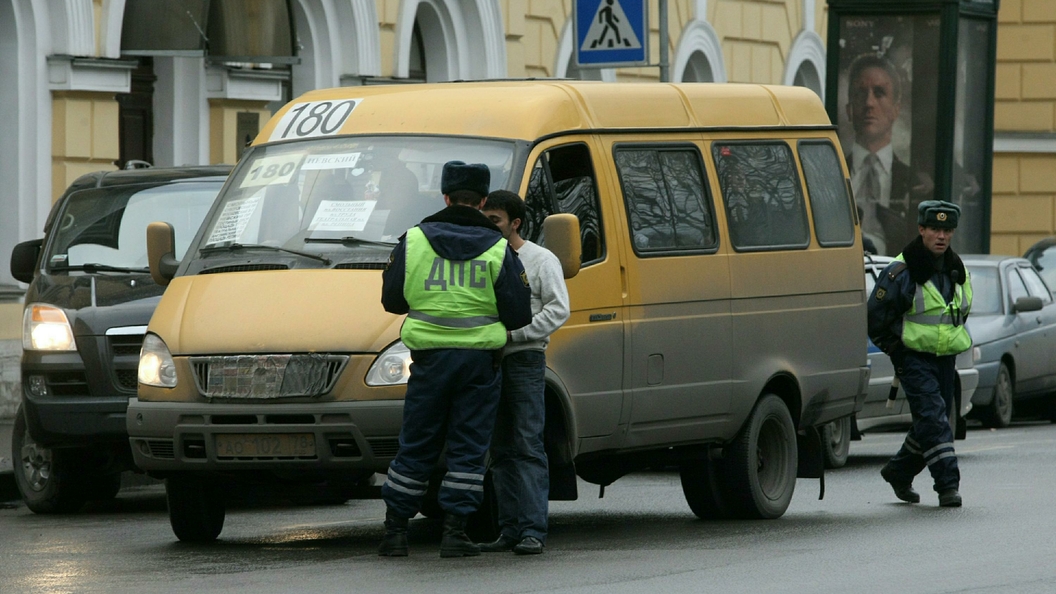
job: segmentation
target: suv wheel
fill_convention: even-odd
[[[85,492],[77,474],[77,466],[71,451],[57,450],[41,446],[34,441],[28,432],[23,411],[20,405],[15,417],[12,438],[12,453],[15,460],[14,472],[16,483],[23,500],[31,511],[38,514],[55,514],[75,512],[81,508],[86,500]]]
[[[772,394],[766,394],[756,405],[740,434],[727,449],[723,465],[730,504],[737,516],[746,519],[771,519],[780,517],[787,509],[793,494],[797,475],[798,455],[795,429],[787,408],[780,398]]]
[[[172,475],[165,480],[166,494],[171,526],[176,537],[181,541],[195,543],[205,543],[215,541],[222,531],[226,512],[222,489],[215,483],[205,478],[189,474]]]

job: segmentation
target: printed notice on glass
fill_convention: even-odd
[[[223,242],[232,242],[237,241],[244,231],[260,202],[260,196],[254,196],[249,198],[231,201],[226,203],[206,244],[210,245]]]
[[[342,201],[322,200],[320,205],[308,228],[311,231],[362,231],[366,226],[368,220],[376,205],[376,201]]]
[[[305,158],[302,170],[319,170],[348,169],[355,168],[355,167],[362,153],[358,153],[335,154],[326,154],[310,155]]]

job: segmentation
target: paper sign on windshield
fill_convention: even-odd
[[[377,201],[342,201],[322,200],[308,228],[312,231],[362,231],[365,227]]]
[[[303,154],[289,154],[264,157],[255,161],[252,165],[250,170],[244,177],[239,187],[245,188],[288,183],[302,158]]]
[[[301,170],[317,170],[348,169],[355,168],[355,167],[362,153],[335,154],[328,154],[310,155],[306,157]]]
[[[260,202],[260,196],[256,196],[239,200],[232,200],[225,205],[209,238],[206,245],[229,241],[233,242],[239,239]]]

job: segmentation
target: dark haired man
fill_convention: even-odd
[[[919,234],[883,272],[868,300],[868,334],[873,343],[890,356],[909,403],[914,422],[900,450],[881,470],[882,478],[890,484],[897,498],[910,503],[920,502],[920,496],[912,487],[913,478],[925,468],[929,468],[941,507],[960,507],[959,472],[953,441],[952,421],[955,417],[956,355],[971,348],[972,340],[964,325],[972,303],[972,284],[962,261],[949,246],[960,215],[960,208],[951,202],[932,200],[920,203],[917,217]]]
[[[486,165],[450,161],[443,166],[441,188],[447,207],[408,230],[394,249],[383,273],[382,304],[387,312],[408,315],[401,329],[401,339],[411,353],[411,374],[407,385],[398,454],[391,464],[381,493],[386,505],[385,536],[378,550],[381,556],[407,556],[407,521],[417,513],[439,456],[446,443],[446,471],[437,500],[445,512],[440,557],[479,556],[480,548],[465,535],[466,518],[481,505],[486,454],[490,444],[501,387],[499,360],[508,332],[531,323],[530,287],[522,265],[497,227],[480,212],[489,188],[490,173]]]
[[[569,300],[560,263],[556,256],[544,248],[522,238],[519,232],[526,215],[523,199],[513,192],[501,190],[490,193],[482,211],[501,231],[522,262],[531,286],[532,321],[529,325],[509,332],[502,363],[502,392],[492,444],[491,472],[497,500],[500,535],[495,542],[480,545],[482,552],[512,551],[518,554],[538,554],[543,552],[547,531],[549,483],[548,463],[543,440],[545,421],[544,381],[546,366],[545,353],[550,337],[569,317]]]

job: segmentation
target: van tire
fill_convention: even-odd
[[[680,466],[680,475],[683,492],[689,507],[697,517],[704,520],[714,520],[729,519],[733,516],[725,494],[720,460],[705,459],[701,460],[693,460],[685,462]]]
[[[206,543],[215,541],[222,530],[226,512],[222,489],[214,483],[201,477],[189,474],[179,474],[171,476],[165,480],[166,496],[171,526],[175,535],[180,541],[194,543]]]
[[[780,398],[772,394],[766,394],[757,403],[741,432],[727,449],[723,465],[729,502],[736,516],[745,519],[772,519],[780,517],[787,510],[793,495],[796,481],[798,458],[796,432],[787,407]]]
[[[18,407],[14,421],[12,433],[12,452],[15,481],[23,500],[30,510],[37,514],[60,514],[77,512],[83,506],[86,500],[84,485],[79,474],[75,451],[70,450],[46,448],[36,443],[29,434],[22,407]]]
[[[846,465],[849,453],[851,433],[851,417],[845,417],[826,424],[822,427],[821,437],[824,460],[826,469],[834,469],[841,468]]]

